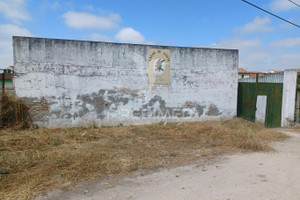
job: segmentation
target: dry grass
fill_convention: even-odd
[[[138,169],[144,169],[162,166],[171,166],[188,164],[207,156],[219,155],[225,152],[241,151],[245,152],[262,151],[270,151],[271,149],[267,142],[283,139],[287,136],[239,119],[235,119],[229,121],[209,122],[160,124],[137,126],[117,127],[84,128],[19,130],[5,129],[0,131],[0,199],[30,199],[40,193],[56,188],[65,188],[64,183],[68,182],[77,183],[84,180],[95,180],[105,176],[111,176],[130,173]]]
[[[28,108],[24,105],[20,99],[15,98],[15,97],[5,93],[0,95],[1,102],[0,103],[1,108],[0,109],[0,126],[1,128],[14,127],[15,129],[19,129],[28,128],[32,125],[30,122],[29,116],[27,112],[28,112]]]

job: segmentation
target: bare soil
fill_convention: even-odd
[[[287,134],[291,137],[285,141],[275,142],[270,145],[277,151],[269,152],[258,152],[247,154],[228,155],[221,157],[216,157],[208,162],[209,159],[192,165],[170,168],[142,171],[138,171],[134,175],[116,178],[108,178],[95,183],[83,183],[67,192],[57,190],[49,193],[45,196],[40,196],[35,200],[50,200],[54,199],[59,200],[103,200],[183,200],[181,199],[196,200],[202,199],[209,200],[271,200],[300,200],[300,131],[290,130],[278,129],[276,130]]]

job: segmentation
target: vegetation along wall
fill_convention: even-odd
[[[15,75],[14,82],[17,97],[21,98],[30,109],[31,117],[34,123],[42,127],[61,127],[99,125],[118,125],[141,124],[161,122],[216,120],[232,118],[236,116],[238,76],[238,50],[233,50],[198,48],[192,48],[146,45],[127,44],[66,40],[22,37],[13,37]]]

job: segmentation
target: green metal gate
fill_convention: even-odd
[[[237,116],[251,121],[255,122],[256,104],[258,94],[259,95],[267,95],[267,103],[265,121],[265,127],[281,127],[281,117],[282,99],[283,83],[248,83],[240,82],[238,86],[238,101]]]

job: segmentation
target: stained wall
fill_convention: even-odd
[[[217,120],[233,118],[236,114],[237,104],[238,68],[238,50],[199,48],[191,48],[149,45],[126,44],[68,40],[22,37],[13,37],[15,76],[14,83],[17,96],[23,99],[25,103],[30,109],[32,120],[41,127],[64,127],[98,125],[117,125],[144,124],[160,122]],[[166,85],[148,83],[148,50],[152,49],[170,49],[170,83]]]

